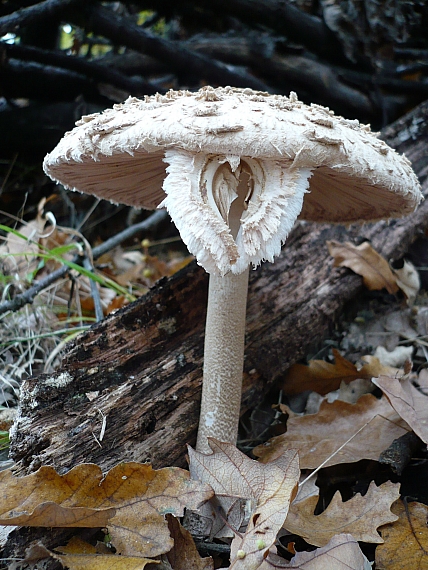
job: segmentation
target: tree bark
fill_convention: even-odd
[[[105,471],[120,461],[151,461],[155,467],[185,464],[185,443],[194,444],[198,419],[201,386],[205,311],[208,280],[204,270],[192,264],[171,278],[162,280],[143,298],[110,316],[74,341],[63,361],[61,368],[53,374],[31,378],[23,384],[18,419],[13,429],[11,453],[21,474],[32,472],[42,464],[53,465],[62,473],[80,462],[97,462]],[[261,400],[276,380],[280,379],[290,365],[321,343],[338,319],[345,304],[355,298],[362,288],[362,279],[347,269],[335,269],[328,253],[325,240],[352,240],[360,236],[370,239],[374,247],[386,258],[394,260],[403,256],[411,244],[428,226],[428,200],[412,215],[403,219],[350,228],[302,223],[297,224],[275,264],[266,263],[250,274],[242,412]],[[428,133],[428,101],[384,132],[386,140],[401,152],[405,151],[427,192],[426,138]]]

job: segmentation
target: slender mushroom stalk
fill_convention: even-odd
[[[200,417],[196,450],[211,453],[207,438],[209,436],[223,441],[236,442],[240,415],[245,338],[245,323],[249,267],[243,273],[236,275],[230,272],[223,277],[216,274],[210,275],[205,338],[202,393]]]
[[[197,92],[173,91],[140,100],[133,98],[102,113],[83,117],[44,160],[45,173],[67,187],[125,204],[150,209],[163,206],[167,208],[189,250],[210,275],[202,403],[198,449],[208,452],[207,435],[235,443],[239,416],[243,363],[248,269],[266,260],[273,262],[298,216],[309,221],[349,223],[403,216],[413,211],[422,198],[420,186],[408,160],[376,138],[368,126],[336,116],[328,108],[302,104],[294,92],[288,97],[228,87],[215,89],[207,86]]]

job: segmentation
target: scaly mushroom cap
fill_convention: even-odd
[[[116,202],[149,209],[166,206],[189,249],[208,272],[240,273],[251,263],[256,265],[265,259],[273,261],[298,216],[306,220],[349,223],[402,216],[413,211],[421,199],[420,186],[408,160],[376,138],[368,126],[336,116],[329,109],[316,105],[304,105],[293,92],[289,97],[257,92],[247,89],[205,87],[195,93],[180,91],[140,99],[132,98],[102,113],[83,117],[44,160],[44,169],[49,176],[67,187]],[[234,230],[229,220],[232,204],[238,196],[241,207],[239,225]]]

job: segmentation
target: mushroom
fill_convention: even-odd
[[[238,429],[244,356],[245,318],[249,266],[255,267],[265,260],[273,262],[297,218],[315,221],[350,223],[402,216],[413,211],[421,199],[420,185],[408,161],[376,137],[367,126],[336,116],[326,107],[302,104],[294,92],[288,97],[245,89],[204,87],[197,92],[174,91],[140,99],[132,98],[101,113],[83,117],[44,160],[45,173],[66,187],[120,203],[149,209],[166,207],[190,251],[210,275],[205,341],[202,400],[197,449],[210,452],[207,436],[235,443]]]

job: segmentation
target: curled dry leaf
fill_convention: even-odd
[[[409,431],[407,424],[399,417],[386,398],[376,399],[371,393],[361,397],[355,405],[337,400],[332,403],[322,401],[319,413],[298,417],[290,417],[287,423],[287,432],[255,448],[253,452],[264,463],[274,460],[290,448],[298,449],[301,469],[315,469],[328,459],[327,465],[355,462],[364,459],[377,460],[381,452],[389,447],[393,441]],[[339,452],[333,455],[349,438],[352,438]]]
[[[358,246],[356,246],[350,242],[341,243],[336,241],[328,241],[327,244],[330,254],[334,259],[334,266],[346,267],[363,277],[364,285],[370,290],[380,290],[384,288],[391,294],[396,293],[399,289],[396,278],[391,269],[387,261],[378,253],[373,248],[368,242],[364,242]]]
[[[324,395],[339,388],[342,382],[348,383],[357,379],[366,379],[371,380],[372,377],[377,376],[381,373],[386,374],[396,373],[396,369],[392,369],[381,365],[378,359],[371,357],[364,357],[366,361],[363,367],[359,369],[352,363],[345,358],[335,349],[332,350],[335,360],[335,364],[330,363],[323,360],[311,360],[308,365],[296,364],[292,365],[288,371],[284,381],[281,386],[285,393],[291,395],[300,393],[307,390],[315,391],[319,394]]]
[[[378,378],[374,378],[373,383],[377,385],[385,395],[392,406],[400,416],[423,441],[428,445],[428,396],[416,388],[412,383],[409,378],[399,378],[382,375]]]
[[[210,438],[209,443],[213,453],[206,455],[189,448],[190,470],[192,477],[212,486],[217,497],[221,495],[253,499],[255,504],[251,513],[247,531],[242,535],[236,534],[231,546],[231,569],[255,570],[260,567],[270,547],[274,544],[276,537],[286,518],[290,502],[295,494],[300,473],[296,450],[289,449],[280,457],[268,465],[264,465],[245,456],[231,444],[217,441]]]
[[[292,503],[284,526],[291,533],[299,535],[312,545],[319,546],[325,546],[333,536],[341,532],[349,533],[358,541],[373,543],[380,543],[384,542],[376,530],[380,526],[395,521],[398,517],[389,510],[392,503],[398,499],[400,485],[388,481],[378,487],[372,481],[367,492],[364,496],[358,494],[344,503],[338,490],[327,508],[320,515],[314,515],[315,508],[320,497],[312,495],[300,501]]]
[[[398,570],[423,569],[428,567],[428,532],[427,528],[428,506],[417,502],[412,502],[405,505],[400,499],[391,508],[398,518],[395,522],[385,525],[380,529],[384,543],[376,548],[376,568],[380,570]]]
[[[168,551],[173,545],[164,516],[167,512],[182,517],[185,507],[196,509],[213,495],[209,486],[191,480],[187,471],[177,468],[154,470],[149,464],[125,463],[112,468],[104,477],[99,466],[92,464],[81,464],[62,476],[51,467],[42,467],[35,473],[22,478],[16,478],[8,471],[0,472],[0,524],[35,526],[73,526],[90,527],[107,526],[116,550],[122,555],[151,557]],[[42,516],[46,506],[46,517]]]
[[[173,570],[214,570],[214,564],[211,557],[201,558],[198,552],[191,534],[184,528],[176,518],[171,515],[166,515],[170,534],[174,542],[174,547],[165,555]]]

